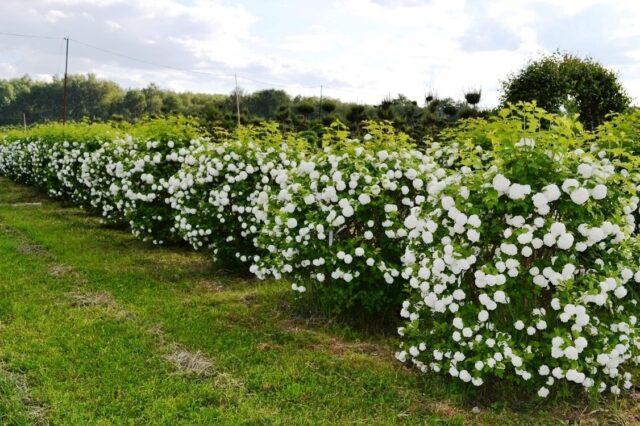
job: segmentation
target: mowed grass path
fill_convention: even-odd
[[[504,406],[473,413],[474,400],[442,380],[416,374],[394,361],[395,337],[368,335],[340,324],[314,323],[298,317],[286,284],[238,278],[214,269],[206,255],[179,248],[155,248],[134,239],[128,232],[101,227],[97,218],[45,198],[32,189],[0,179],[0,424],[404,424],[553,423],[559,420],[595,419],[583,406],[555,408],[541,412],[539,407],[529,407],[516,412]],[[638,414],[623,402],[614,404],[595,418],[625,421]]]

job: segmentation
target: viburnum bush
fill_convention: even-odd
[[[201,137],[197,128],[190,120],[182,118],[169,118],[149,121],[131,129],[132,139],[127,144],[126,155],[116,164],[117,172],[121,175],[120,181],[109,186],[117,205],[122,205],[124,216],[135,236],[158,245],[179,240],[174,231],[175,216],[176,212],[171,206],[169,198],[169,179],[178,172],[190,150],[207,140]],[[120,174],[119,166],[123,166]]]
[[[122,193],[122,181],[128,173],[130,153],[136,149],[136,141],[129,135],[122,137],[118,136],[104,143],[96,150],[92,152],[84,159],[80,171],[82,184],[88,189],[89,204],[87,208],[100,216],[105,223],[114,224],[126,224],[124,209],[125,199]]]
[[[46,160],[48,156],[48,150],[46,145],[36,142],[23,139],[9,140],[5,139],[5,143],[0,144],[0,173],[18,182],[38,187],[42,189],[46,189],[46,182],[49,169]]]
[[[68,128],[59,124],[49,124],[36,127],[28,131],[14,130],[7,132],[4,136],[4,143],[0,145],[0,171],[18,181],[34,185],[48,192],[49,195],[60,198],[67,198],[81,205],[87,205],[89,198],[86,188],[79,180],[81,164],[95,150],[113,137],[114,129],[108,125],[79,123]]]
[[[259,259],[260,252],[255,245],[254,239],[260,228],[259,217],[254,211],[264,189],[279,182],[286,177],[286,170],[297,165],[298,158],[302,157],[306,147],[303,141],[290,136],[286,138],[278,131],[276,124],[264,124],[260,126],[240,129],[231,137],[227,137],[220,141],[204,143],[193,147],[185,156],[182,168],[168,182],[168,191],[171,207],[176,210],[175,221],[175,231],[197,250],[204,249],[210,250],[215,260],[227,267],[233,268]]]
[[[635,185],[637,193],[640,193],[640,110],[636,109],[624,114],[617,114],[612,117],[611,120],[604,123],[597,129],[595,136],[595,141],[598,147],[606,151],[606,155],[611,159],[619,173],[626,177]],[[636,211],[634,214],[637,222],[640,221],[640,212]]]
[[[581,386],[591,392],[618,392],[632,387],[640,355],[640,340],[637,324],[640,270],[633,212],[639,207],[633,186],[602,151],[577,147],[590,138],[582,136],[578,125],[529,107],[507,110],[498,120],[478,120],[461,130],[457,176],[440,189],[438,206],[415,207],[405,222],[410,241],[404,257],[404,272],[409,278],[410,296],[403,302],[401,314],[407,323],[398,330],[403,339],[397,359],[416,365],[420,370],[445,374],[477,386],[506,379],[545,398],[556,387]]]
[[[407,236],[403,221],[409,210],[424,203],[430,196],[430,183],[433,175],[444,175],[444,171],[413,147],[406,136],[394,132],[389,125],[369,123],[366,128],[367,133],[363,140],[349,139],[347,132],[335,126],[324,135],[324,150],[301,161],[294,167],[282,174],[256,198],[259,207],[254,210],[262,223],[257,243],[266,252],[250,269],[260,277],[288,278],[294,290],[308,297],[322,310],[340,314],[385,313],[396,309],[403,291],[400,266],[400,258],[404,252]]]

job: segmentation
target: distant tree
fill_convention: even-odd
[[[464,94],[464,95],[466,102],[474,108],[478,105],[481,99],[481,90],[472,90]]]
[[[145,96],[143,92],[139,90],[128,90],[123,99],[123,107],[127,114],[129,114],[133,118],[137,118],[141,116],[145,112],[146,106],[146,101]]]
[[[168,92],[163,95],[162,104],[162,113],[167,114],[181,114],[183,111],[183,105],[181,97],[174,93]]]
[[[407,133],[417,141],[421,141],[425,135],[433,135],[446,126],[453,124],[460,117],[475,116],[476,112],[464,103],[430,97],[424,107],[419,106],[416,102],[402,95],[384,100],[380,105],[357,105],[336,99],[298,96],[292,98],[285,91],[270,89],[249,93],[239,89],[241,124],[250,124],[265,120],[276,120],[284,131],[308,131],[321,138],[326,126],[338,121],[345,123],[356,134],[360,133],[362,121],[370,118],[390,121],[398,129]],[[235,90],[228,94],[212,94],[163,90],[153,83],[142,89],[123,89],[114,82],[89,75],[69,75],[68,86],[68,120],[111,121],[136,121],[145,116],[166,115],[181,115],[197,118],[204,127],[215,133],[223,129],[230,130],[237,125],[236,101]],[[27,76],[0,81],[0,125],[21,124],[24,114],[28,123],[58,121],[62,116],[63,79],[57,76],[48,82],[33,80]],[[446,114],[443,109],[451,110],[452,114]]]
[[[346,115],[346,118],[349,124],[351,130],[356,133],[360,133],[361,126],[362,122],[367,118],[366,113],[366,108],[362,105],[356,105],[351,106],[351,107]]]
[[[162,92],[156,84],[152,83],[142,90],[145,101],[144,113],[147,115],[156,115],[162,113],[163,101],[163,96]]]
[[[276,119],[280,124],[285,131],[293,124],[292,119],[291,110],[289,106],[285,105],[280,105],[276,112]]]
[[[333,113],[336,109],[336,103],[332,100],[323,100],[322,104],[321,105],[321,110],[325,115]]]
[[[614,72],[607,69],[591,58],[581,59],[574,55],[556,53],[531,62],[517,74],[510,75],[502,84],[503,93],[502,98],[503,103],[514,103],[518,101],[536,101],[539,106],[551,112],[577,112],[580,116],[580,120],[586,128],[592,130],[602,123],[610,112],[622,112],[629,106],[630,100]]]
[[[284,90],[268,89],[255,92],[247,96],[244,100],[243,104],[245,104],[250,114],[264,119],[271,120],[276,119],[276,113],[281,106],[289,106],[291,103],[291,98]]]
[[[303,100],[303,101],[295,105],[295,111],[299,114],[303,116],[308,121],[312,113],[316,111],[315,105],[308,100]]]

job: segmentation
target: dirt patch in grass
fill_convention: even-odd
[[[256,301],[257,299],[257,295],[254,293],[250,293],[241,297],[241,302],[248,306],[249,306],[253,305]]]
[[[46,251],[44,247],[40,245],[27,243],[25,244],[21,244],[18,248],[18,252],[25,254],[31,255],[32,254],[41,254],[45,252]]]
[[[195,281],[194,286],[205,292],[212,292],[217,293],[225,291],[225,287],[217,282],[212,280],[206,279]]]
[[[41,426],[50,425],[46,417],[49,407],[37,401],[31,397],[28,383],[25,376],[21,373],[13,371],[4,363],[0,362],[0,374],[2,374],[10,380],[15,386],[25,408],[34,425]]]
[[[68,265],[60,264],[54,264],[50,266],[48,270],[48,274],[52,276],[57,278],[70,275],[75,273],[75,269],[72,267]]]
[[[115,307],[116,304],[111,295],[105,292],[88,293],[84,293],[76,292],[69,295],[72,300],[71,305],[75,307],[89,307],[98,306]]]
[[[203,376],[210,376],[212,373],[213,362],[210,360],[199,351],[193,352],[184,349],[180,349],[170,354],[165,356],[165,359],[170,362],[179,373],[188,375]]]
[[[327,348],[333,355],[343,356],[354,353],[359,354],[390,359],[392,359],[392,352],[389,348],[367,342],[362,342],[358,341],[352,342],[333,337],[330,337],[320,345],[312,345],[313,349],[320,349]]]
[[[309,322],[309,327],[288,323],[283,327],[284,331],[294,334],[303,334],[311,336],[314,342],[308,345],[309,350],[324,350],[338,356],[344,356],[350,354],[360,354],[385,359],[394,359],[394,348],[381,342],[377,343],[362,341],[352,341],[343,339],[339,337],[331,336],[319,331],[322,326],[315,322]]]
[[[13,207],[30,206],[41,206],[42,204],[42,202],[18,202],[16,203],[2,203],[2,205],[9,205]]]
[[[256,346],[258,350],[265,351],[269,350],[273,350],[278,351],[282,349],[282,346],[278,344],[270,342],[261,342]]]

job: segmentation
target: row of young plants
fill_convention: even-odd
[[[444,374],[475,386],[508,380],[545,398],[555,389],[565,393],[577,385],[594,394],[632,389],[640,359],[640,337],[637,332],[640,268],[636,220],[638,213],[637,183],[638,111],[615,119],[595,133],[584,132],[575,119],[550,115],[528,103],[508,108],[489,120],[470,120],[420,148],[387,124],[369,123],[363,140],[352,139],[338,123],[326,129],[320,148],[269,124],[207,137],[183,119],[157,120],[121,130],[104,125],[47,126],[6,133],[0,148],[0,174],[41,188],[56,197],[66,198],[103,217],[106,222],[127,224],[134,234],[155,244],[184,240],[197,250],[207,250],[223,266],[247,269],[260,278],[284,279],[299,296],[328,313],[386,321],[401,316],[399,359],[424,371]]]

